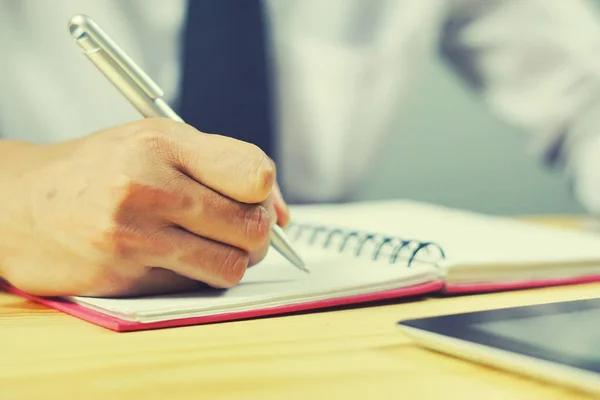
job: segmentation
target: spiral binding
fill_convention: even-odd
[[[442,247],[436,243],[379,234],[326,226],[308,224],[290,223],[285,229],[293,241],[301,241],[306,234],[310,235],[307,241],[309,245],[315,245],[319,239],[323,248],[331,248],[338,239],[337,249],[339,253],[349,249],[355,249],[355,257],[360,257],[370,243],[374,246],[371,256],[372,260],[378,260],[385,254],[384,250],[389,250],[388,263],[395,264],[400,259],[407,259],[407,268],[416,260],[435,264],[446,257]],[[424,255],[427,259],[419,259],[419,255]]]

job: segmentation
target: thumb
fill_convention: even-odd
[[[277,223],[282,227],[286,227],[289,223],[290,219],[290,215],[288,207],[283,197],[278,184],[275,182],[273,186],[272,193],[273,195],[274,205],[277,217]]]

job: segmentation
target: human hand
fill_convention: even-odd
[[[237,284],[248,267],[262,260],[268,250],[271,226],[275,223],[285,226],[289,219],[288,211],[277,186],[275,164],[255,146],[226,137],[202,133],[183,123],[159,118],[150,118],[98,132],[84,138],[49,146],[24,146],[19,160],[24,160],[18,173],[0,175],[0,192],[11,193],[11,200],[0,204],[3,214],[0,218],[0,275],[14,286],[29,293],[47,296],[83,295],[90,296],[118,296],[162,293],[189,289],[204,283],[217,288],[226,288]]]

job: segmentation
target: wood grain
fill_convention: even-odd
[[[213,399],[309,399],[365,399],[367,395],[380,399],[420,399],[451,398],[492,400],[497,399],[586,399],[590,397],[580,393],[428,351],[415,346],[395,328],[395,323],[401,319],[510,306],[595,297],[600,293],[600,284],[584,285],[447,298],[419,299],[383,303],[375,305],[229,323],[132,333],[115,333],[5,293],[0,293],[0,399],[126,399]],[[568,218],[561,221],[546,219],[547,223],[564,225]]]

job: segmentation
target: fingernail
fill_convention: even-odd
[[[259,183],[259,187],[266,189],[271,189],[275,180],[276,174],[276,169],[274,164],[268,157],[264,157],[264,158],[259,168],[259,177],[258,175]]]
[[[281,204],[281,205],[284,209],[284,210],[287,214],[289,211],[288,207],[284,199],[283,198],[281,191],[278,184],[276,182],[273,186],[273,194],[275,197],[275,202]]]
[[[273,199],[273,203],[276,208],[278,219],[278,225],[284,228],[288,225],[290,219],[290,215],[288,207],[284,199],[280,190],[279,186],[275,183],[272,191]]]

